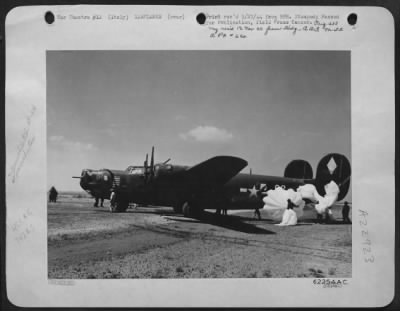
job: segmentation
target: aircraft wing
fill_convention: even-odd
[[[229,156],[216,156],[198,164],[188,169],[185,173],[187,182],[191,184],[214,185],[223,185],[240,172],[248,163],[243,159],[237,157]]]

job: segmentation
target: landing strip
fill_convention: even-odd
[[[306,211],[299,225],[291,227],[275,227],[275,221],[268,219],[254,220],[252,211],[228,212],[229,216],[222,216],[217,220],[211,211],[207,211],[201,220],[186,218],[173,212],[171,208],[140,207],[128,209],[127,213],[110,214],[107,207],[94,209],[92,199],[61,197],[57,203],[48,203],[48,275],[50,279],[61,278],[71,279],[90,278],[238,278],[337,277],[351,277],[351,225],[343,224],[314,224],[315,212],[311,209]],[[333,215],[341,221],[340,207],[333,207]],[[105,207],[110,203],[106,200]]]

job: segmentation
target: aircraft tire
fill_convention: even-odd
[[[183,206],[177,205],[173,207],[173,209],[175,213],[179,213],[179,214],[183,212]]]
[[[196,205],[192,204],[194,203],[185,202],[182,207],[182,211],[184,216],[186,217],[193,218],[199,217],[201,213],[201,209]]]
[[[182,207],[182,212],[185,217],[191,217],[193,212],[192,209],[193,211],[193,209],[188,202],[185,202]]]
[[[129,205],[130,204],[126,201],[120,201],[118,202],[117,200],[116,205],[115,211],[118,212],[126,212],[127,209]]]

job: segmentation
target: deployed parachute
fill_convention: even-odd
[[[331,181],[325,185],[325,195],[321,196],[314,185],[308,184],[298,187],[296,191],[292,189],[287,190],[279,186],[272,190],[267,190],[267,196],[262,199],[265,204],[263,209],[267,211],[269,217],[275,220],[279,220],[282,219],[284,213],[287,208],[287,200],[289,199],[297,206],[294,210],[298,218],[302,216],[305,203],[304,198],[316,203],[315,208],[318,214],[322,214],[337,201],[340,190],[338,186],[334,181]]]
[[[346,195],[349,189],[350,184],[351,168],[350,163],[347,158],[343,155],[335,153],[330,153],[323,157],[318,164],[315,178],[312,179],[313,172],[310,164],[303,160],[294,160],[288,164],[285,170],[284,175],[285,177],[301,179],[305,184],[298,187],[295,192],[292,188],[287,190],[279,186],[273,189],[267,191],[267,196],[263,198],[264,204],[264,210],[266,210],[270,218],[277,220],[281,220],[287,207],[287,199],[289,199],[299,207],[294,208],[297,217],[301,217],[305,203],[305,199],[315,203],[315,208],[317,213],[322,214],[338,200],[342,200]]]
[[[283,214],[281,223],[277,224],[279,226],[289,226],[296,225],[297,223],[297,215],[294,210],[290,209],[286,209]]]
[[[283,215],[287,207],[287,200],[290,199],[294,204],[298,206],[294,210],[298,218],[303,215],[303,210],[305,203],[302,198],[300,193],[291,189],[286,190],[278,185],[275,189],[267,191],[267,196],[263,198],[263,202],[265,203],[264,208],[266,210],[269,217],[275,220],[281,220]]]
[[[325,195],[321,196],[314,185],[308,184],[298,187],[297,191],[302,198],[311,200],[312,202],[316,202],[315,208],[318,214],[323,214],[326,210],[326,209],[333,205],[337,201],[340,190],[338,186],[334,181],[330,181],[329,183],[325,185],[324,189],[325,191]]]

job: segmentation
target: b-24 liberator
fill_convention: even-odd
[[[313,184],[321,195],[325,194],[324,186],[333,180],[339,187],[338,201],[345,197],[350,185],[351,167],[347,158],[343,155],[336,153],[331,153],[324,156],[318,164],[315,177],[311,166],[306,160],[293,160],[285,168],[283,177],[260,175],[249,173],[240,173],[248,164],[246,160],[232,156],[217,156],[193,166],[187,166],[171,164],[167,161],[160,163],[154,163],[154,148],[153,146],[149,164],[147,154],[143,166],[130,166],[124,170],[103,169],[97,170],[83,169],[80,177],[80,186],[86,191],[95,197],[110,199],[112,192],[114,202],[110,208],[112,212],[125,212],[130,203],[158,206],[170,206],[178,213],[182,213],[188,217],[196,217],[205,209],[213,209],[219,211],[223,209],[254,209],[263,207],[262,198],[266,195],[266,191],[278,187],[295,190],[300,186],[307,184]]]

